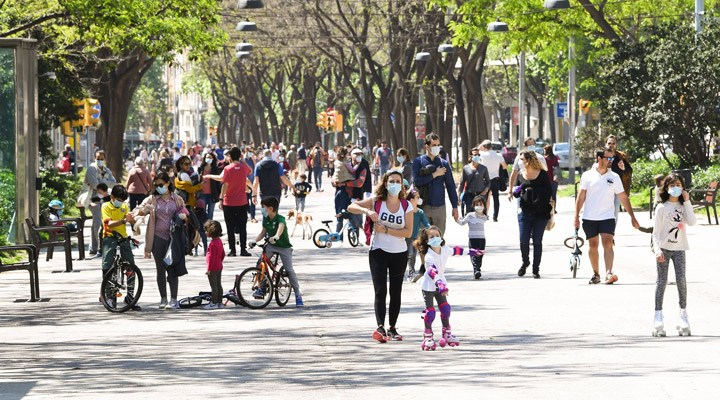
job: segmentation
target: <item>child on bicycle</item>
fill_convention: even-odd
[[[459,225],[469,225],[469,247],[471,248],[484,250],[486,243],[484,227],[485,223],[488,219],[487,212],[487,204],[484,195],[477,195],[472,202],[473,210],[469,210],[466,215],[458,220]],[[471,262],[473,266],[474,274],[474,279],[478,280],[481,276],[482,258],[482,254],[471,257]]]
[[[287,226],[285,218],[278,213],[279,201],[273,197],[267,197],[261,201],[261,212],[263,216],[262,229],[259,235],[248,243],[250,247],[254,246],[257,241],[259,241],[267,235],[269,244],[266,249],[268,256],[278,254],[288,275],[292,288],[295,292],[296,296],[296,307],[302,307],[304,306],[298,280],[292,264],[292,255],[293,249],[290,243],[287,231]],[[258,289],[258,295],[265,295],[262,291],[266,289],[262,287]]]
[[[221,278],[225,253],[222,241],[220,238],[222,235],[222,228],[219,222],[213,220],[209,220],[204,223],[204,227],[207,237],[211,238],[206,254],[206,259],[207,269],[206,273],[211,287],[211,302],[203,308],[208,309],[214,309],[223,308],[224,304],[222,303],[223,291],[221,282]]]
[[[426,308],[422,313],[425,327],[424,338],[421,346],[423,350],[434,350],[436,345],[433,337],[432,324],[436,315],[434,301],[438,303],[442,324],[442,336],[439,342],[441,348],[448,344],[452,347],[459,345],[458,339],[452,334],[449,319],[451,311],[451,307],[447,301],[448,289],[444,273],[449,256],[466,254],[473,256],[483,254],[483,250],[468,249],[458,246],[451,247],[446,245],[439,228],[433,225],[420,231],[419,237],[415,242],[415,246],[420,253],[425,255],[426,271],[423,276],[420,283]]]
[[[110,201],[104,203],[101,208],[101,217],[103,225],[102,241],[101,245],[102,257],[102,272],[104,277],[108,270],[112,267],[118,245],[118,238],[113,233],[117,234],[120,238],[124,238],[128,237],[126,226],[127,223],[133,224],[135,221],[133,216],[130,212],[128,204],[124,202],[128,199],[128,192],[124,186],[118,184],[112,187],[110,194]],[[121,259],[134,264],[134,258],[129,240],[125,241],[120,244]],[[132,309],[135,311],[141,310],[140,306],[135,305]]]

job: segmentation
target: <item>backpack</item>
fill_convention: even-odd
[[[374,226],[374,222],[367,216],[366,216],[363,228],[366,238],[365,245],[370,245],[371,237]],[[381,200],[376,200],[374,204],[374,209],[377,215],[379,213],[381,205]],[[407,211],[409,205],[409,201],[405,199],[402,199],[401,202],[402,207],[405,212]]]
[[[498,190],[502,192],[507,190],[509,181],[509,178],[507,169],[502,167],[502,164],[499,168],[499,181]]]

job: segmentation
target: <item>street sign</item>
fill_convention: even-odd
[[[92,114],[92,118],[99,119],[101,115],[101,106],[99,102],[96,103],[96,104],[92,106],[92,110],[93,110]]]
[[[557,118],[563,119],[564,117],[565,119],[565,114],[567,110],[567,102],[559,102],[561,103],[557,103]]]

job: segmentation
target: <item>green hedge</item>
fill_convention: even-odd
[[[654,176],[660,174],[667,175],[672,171],[665,160],[658,160],[654,161],[646,160],[639,160],[632,163],[633,172],[632,183],[632,191],[637,192],[654,185]],[[711,181],[720,180],[720,161],[705,169],[701,169],[697,167],[692,169],[692,184],[694,188],[706,188]],[[678,161],[670,159],[674,162]],[[677,157],[673,155],[671,157]]]
[[[15,201],[15,175],[10,169],[0,169],[0,222],[0,245],[6,244],[6,237],[8,233],[8,229],[12,220]]]

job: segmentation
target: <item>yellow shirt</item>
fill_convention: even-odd
[[[115,231],[123,237],[127,237],[126,224],[124,224],[111,228],[108,226],[108,222],[113,221],[119,221],[123,219],[129,211],[129,207],[127,203],[122,202],[120,208],[116,208],[111,201],[103,204],[101,210],[101,218],[103,222],[103,237],[108,237],[112,236],[112,231]]]

